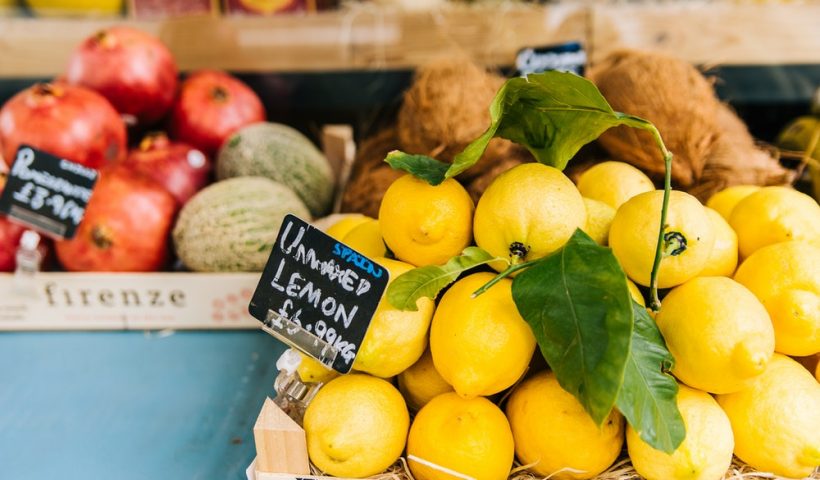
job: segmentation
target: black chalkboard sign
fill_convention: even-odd
[[[342,373],[348,373],[388,282],[389,272],[383,267],[293,215],[286,215],[277,239],[249,306],[250,313],[263,323],[267,332]]]
[[[94,186],[98,177],[98,171],[55,156],[23,144],[18,150],[7,179],[0,201],[0,212],[4,213],[18,221],[52,236],[65,239],[72,238],[83,217]]]
[[[540,73],[551,70],[565,71],[583,75],[587,61],[587,55],[580,42],[568,42],[562,44],[525,48],[518,50],[515,63],[518,77],[534,73]]]

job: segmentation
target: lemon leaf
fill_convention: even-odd
[[[385,160],[392,168],[406,171],[432,185],[438,185],[446,179],[445,174],[449,167],[449,164],[445,163],[424,155],[412,155],[395,149],[388,154]]]
[[[594,84],[585,78],[567,72],[550,71],[542,73],[509,79],[497,93],[490,107],[491,124],[487,130],[457,155],[446,173],[447,178],[455,176],[472,166],[480,159],[492,138],[501,137],[525,146],[539,162],[562,169],[581,147],[596,139],[609,128],[625,123],[625,115],[614,111]]]
[[[486,264],[496,261],[504,261],[504,259],[497,258],[478,247],[468,247],[463,250],[461,255],[451,258],[446,264],[439,266],[434,265],[419,267],[409,271],[395,278],[389,285],[386,292],[388,302],[394,307],[402,310],[417,311],[416,301],[425,296],[434,300],[439,292],[457,279],[461,273],[477,266]]]
[[[633,302],[634,325],[629,356],[625,368],[624,382],[616,401],[616,405],[632,427],[646,443],[656,449],[669,454],[673,453],[685,438],[685,428],[676,401],[678,386],[676,380],[664,370],[671,370],[674,360],[667,348],[658,328],[643,306]]]
[[[624,379],[624,373],[629,354],[633,325],[633,316],[630,296],[623,271],[609,248],[599,246],[578,228],[568,242],[560,249],[522,272],[513,280],[512,295],[519,312],[531,327],[541,351],[564,389],[575,396],[597,424],[601,425],[612,410]]]

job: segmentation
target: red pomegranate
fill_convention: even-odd
[[[73,239],[56,242],[56,251],[58,259],[65,269],[71,271],[125,271],[136,272],[157,271],[166,264],[168,257],[168,239],[177,204],[173,196],[152,180],[119,166],[103,170],[87,207],[85,215]]]
[[[67,83],[83,86],[95,90],[109,100],[116,110],[129,119],[133,119],[140,125],[154,124],[164,117],[172,105],[176,92],[178,71],[174,58],[166,46],[155,37],[134,28],[120,26],[105,29],[86,39],[77,47],[71,56],[65,76]]]
[[[246,125],[264,121],[267,115],[260,99],[248,86],[229,74],[218,71],[204,70],[193,74],[182,83],[179,95],[171,111],[170,132],[172,138],[185,142],[201,150],[211,157],[216,153],[221,145],[233,132]]]
[[[202,152],[184,143],[170,141],[166,134],[159,132],[147,134],[138,147],[130,151],[124,165],[154,180],[160,184],[176,198],[180,206],[185,204],[194,194],[209,183],[211,168],[211,162]]]
[[[11,98],[0,110],[0,142],[4,159],[7,165],[13,164],[16,151],[22,143],[92,168],[99,168],[110,162],[123,160],[127,151],[125,125],[116,111],[107,100],[95,92],[86,88],[64,84],[46,84],[35,84]]]

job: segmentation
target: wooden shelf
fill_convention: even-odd
[[[820,2],[793,5],[739,4],[696,1],[660,4],[601,4],[571,3],[546,6],[507,4],[501,7],[453,5],[431,12],[407,12],[364,4],[342,11],[302,16],[214,18],[209,17],[150,22],[127,20],[76,20],[0,18],[0,78],[48,77],[60,74],[72,49],[84,38],[107,25],[126,23],[158,35],[174,52],[182,70],[210,67],[240,72],[297,72],[412,68],[444,53],[462,53],[488,65],[512,65],[516,51],[523,47],[579,39],[587,45],[593,62],[619,46],[665,50],[699,64],[761,65],[782,64],[820,64],[820,36],[816,35],[816,21],[820,16]]]

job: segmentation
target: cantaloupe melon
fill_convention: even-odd
[[[307,138],[298,131],[286,125],[264,122],[247,126],[234,133],[223,145],[218,154],[216,165],[216,175],[218,179],[223,179],[241,176],[258,176],[270,178],[287,186],[297,193],[314,216],[321,216],[329,211],[333,199],[334,181],[332,170],[326,158]]]
[[[295,193],[287,187],[264,177],[238,177],[216,183],[200,191],[186,203],[180,213],[173,231],[173,241],[177,254],[185,265],[192,270],[205,272],[262,271],[269,256],[285,215],[291,213],[306,220],[310,219],[309,210]]]

